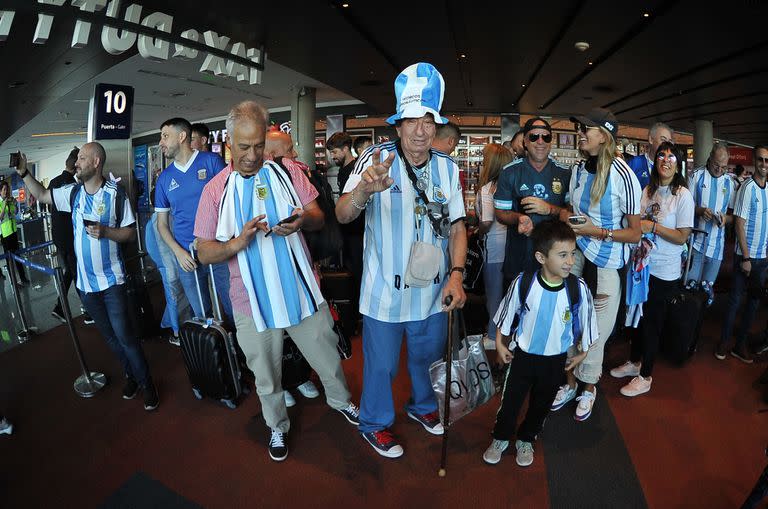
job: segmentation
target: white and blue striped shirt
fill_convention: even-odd
[[[768,186],[760,187],[754,179],[749,178],[738,188],[733,214],[745,220],[746,243],[749,250],[747,257],[759,259],[766,258],[766,244],[768,240]],[[743,255],[739,242],[736,241],[736,254]]]
[[[640,214],[641,189],[636,176],[622,158],[615,158],[611,166],[608,181],[602,198],[595,204],[591,203],[590,192],[596,176],[585,168],[585,162],[581,162],[573,171],[570,182],[570,194],[571,202],[575,214],[588,216],[596,227],[612,230],[627,228],[628,223],[625,216]],[[603,241],[589,237],[579,236],[576,243],[584,256],[598,267],[614,269],[622,268],[628,257],[632,245],[614,241]]]
[[[377,320],[392,323],[421,320],[441,311],[440,297],[449,265],[448,240],[438,238],[434,235],[428,218],[424,216],[418,229],[414,210],[418,193],[409,179],[403,159],[397,154],[392,164],[389,175],[394,181],[391,187],[383,192],[374,194],[366,210],[366,221],[364,243],[364,262],[360,302],[360,313]],[[425,192],[429,200],[447,205],[451,223],[462,219],[465,215],[463,198],[458,166],[450,157],[440,152],[432,151],[430,159],[425,169],[414,169],[419,176],[424,170],[429,183]],[[404,281],[411,248],[417,239],[438,246],[444,253],[436,283],[424,288],[414,288],[406,286]],[[370,166],[374,149],[378,147],[381,151],[381,159],[385,160],[389,153],[395,151],[395,142],[388,142],[377,146],[370,147],[359,158],[342,192],[347,193],[355,189],[361,179],[361,173]]]
[[[736,183],[727,172],[715,179],[705,166],[694,170],[689,179],[688,186],[692,194],[696,207],[704,207],[721,214],[724,219],[728,209],[733,209],[736,195]],[[693,244],[694,249],[710,258],[722,260],[724,248],[725,228],[717,225],[715,221],[706,221],[701,215],[696,222],[696,228],[707,232],[707,236],[699,235],[695,236]]]
[[[123,284],[125,273],[120,248],[117,242],[106,238],[96,239],[86,233],[84,219],[96,221],[113,228],[130,226],[135,223],[135,216],[124,189],[117,190],[120,185],[110,180],[105,180],[100,189],[93,195],[88,194],[82,185],[72,184],[51,190],[55,209],[62,212],[71,212],[74,234],[74,247],[77,260],[77,288],[87,294],[106,290],[115,285]],[[117,199],[119,195],[123,201],[121,217],[117,217]],[[74,198],[74,205],[70,205],[73,191],[77,193]]]
[[[503,335],[508,336],[514,333],[513,340],[520,349],[530,354],[552,356],[564,353],[574,344],[572,311],[565,283],[553,288],[540,280],[540,271],[532,280],[531,287],[525,300],[528,310],[524,313],[516,331],[512,330],[513,321],[520,308],[520,291],[519,287],[523,274],[518,275],[509,288],[494,318],[495,322]],[[580,303],[579,308],[579,322],[583,331],[580,343],[582,351],[586,351],[598,338],[597,320],[592,296],[583,279],[579,278]],[[524,295],[527,289],[522,289]]]

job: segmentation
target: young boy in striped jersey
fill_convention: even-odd
[[[570,227],[559,221],[548,220],[536,226],[531,236],[536,259],[542,268],[534,273],[521,273],[512,283],[494,318],[497,325],[496,347],[499,360],[510,364],[504,384],[501,403],[492,433],[493,441],[483,455],[483,460],[492,465],[499,462],[513,435],[519,412],[527,395],[530,399],[527,414],[516,435],[517,465],[528,466],[533,463],[533,443],[541,429],[566,371],[571,370],[584,359],[590,346],[598,339],[598,328],[592,297],[584,280],[571,274],[576,250],[576,238]]]

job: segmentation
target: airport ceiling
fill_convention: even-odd
[[[768,3],[760,0],[736,0],[710,8],[695,0],[608,0],[505,2],[470,0],[372,2],[359,0],[258,2],[194,0],[135,0],[146,12],[159,11],[174,15],[174,28],[213,29],[249,46],[265,46],[268,59],[368,104],[375,113],[390,114],[394,107],[392,83],[398,72],[413,62],[426,61],[435,65],[445,77],[446,90],[443,113],[520,113],[566,116],[597,106],[612,108],[621,123],[643,127],[661,119],[680,131],[693,132],[695,119],[713,120],[715,137],[750,145],[768,141],[768,30]],[[36,20],[32,12],[19,12],[18,23],[8,40],[0,43],[0,57],[6,71],[0,77],[0,110],[0,141],[5,139],[63,95],[134,53],[110,56],[92,34],[91,45],[82,49],[68,48],[72,22],[57,18],[50,43],[39,47],[30,43]],[[19,0],[0,0],[0,8],[19,5]],[[580,52],[575,43],[586,42],[590,48]]]

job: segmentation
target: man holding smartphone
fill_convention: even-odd
[[[558,217],[560,210],[567,204],[566,198],[570,177],[570,169],[550,158],[552,139],[552,129],[544,118],[537,117],[527,120],[522,130],[527,157],[517,159],[503,168],[498,180],[497,189],[493,199],[497,221],[512,227],[507,229],[506,251],[503,269],[505,281],[511,282],[520,272],[537,270],[538,266],[534,256],[533,246],[529,238],[534,226],[548,218]]]
[[[128,304],[123,263],[118,244],[133,241],[135,234],[135,216],[122,184],[105,180],[102,174],[106,156],[103,146],[96,142],[86,144],[79,150],[75,167],[80,184],[71,184],[57,189],[46,189],[27,171],[25,154],[21,154],[16,170],[31,194],[42,203],[52,205],[54,210],[71,213],[78,275],[76,284],[81,300],[111,349],[121,363],[126,379],[122,395],[123,399],[133,399],[142,388],[145,410],[154,410],[159,404],[158,394],[151,377],[143,349],[128,320]],[[93,222],[88,226],[85,222],[86,218]]]

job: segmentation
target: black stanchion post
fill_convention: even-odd
[[[13,253],[7,253],[7,264],[10,281],[11,291],[13,295],[20,321],[22,325],[22,329],[17,332],[17,337],[19,342],[22,343],[28,340],[31,336],[37,332],[37,327],[29,327],[20,298],[18,286],[18,276],[16,272],[16,260]]]
[[[58,296],[65,316],[66,321],[82,371],[82,375],[77,378],[73,384],[75,392],[83,398],[89,398],[93,396],[108,383],[106,377],[103,373],[89,371],[72,320],[72,316],[67,297],[64,293],[63,288],[63,269],[56,266],[54,274]]]

